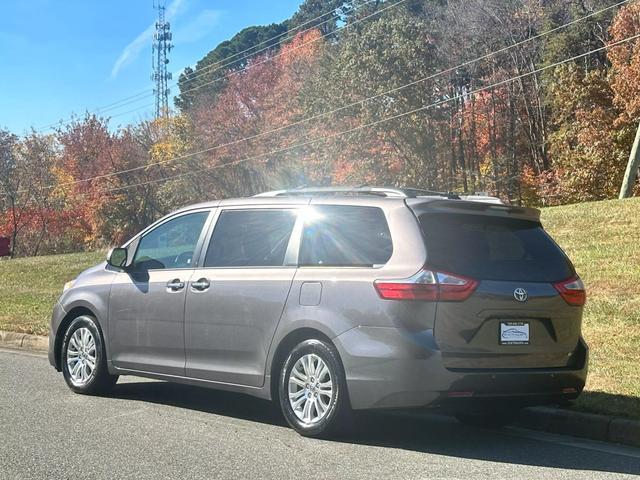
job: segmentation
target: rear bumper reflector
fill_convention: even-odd
[[[447,396],[451,398],[457,398],[472,397],[474,393],[473,391],[452,391],[447,393]]]

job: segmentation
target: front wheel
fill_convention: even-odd
[[[313,437],[323,437],[345,430],[350,423],[351,415],[344,374],[338,355],[333,346],[320,340],[310,339],[302,342],[295,347],[285,361],[281,370],[279,382],[279,397],[281,409],[289,425],[302,435]]]
[[[63,375],[68,386],[76,393],[89,394],[98,394],[107,393],[117,381],[118,376],[109,374],[107,367],[106,353],[101,333],[94,318],[90,316],[82,315],[73,320],[65,332],[61,352],[61,363]]]

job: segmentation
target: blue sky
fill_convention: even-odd
[[[80,114],[152,88],[149,78],[151,70],[151,28],[156,16],[151,0],[8,0],[3,2],[0,18],[0,128],[7,128],[20,135],[32,126],[38,129],[68,117],[73,113]],[[169,68],[175,79],[185,66],[192,65],[220,42],[231,37],[246,26],[279,22],[291,16],[297,9],[302,0],[165,0],[171,24],[175,47],[171,54]],[[153,98],[142,98],[135,102],[104,114],[113,116],[112,125],[124,124],[152,115]],[[125,113],[138,108],[137,112]],[[178,93],[174,86],[172,94]]]

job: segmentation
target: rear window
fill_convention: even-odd
[[[374,207],[330,205],[332,206],[314,206],[305,219],[301,246],[299,263],[303,266],[322,266],[371,267],[385,264],[392,255],[392,244],[391,237],[385,216],[381,209]]]
[[[543,282],[553,282],[567,279],[573,275],[573,268],[564,254],[537,222],[485,216],[460,214],[431,214],[422,214],[419,219],[426,242],[429,265],[434,268],[483,280],[505,280]]]

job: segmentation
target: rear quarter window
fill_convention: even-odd
[[[384,265],[390,259],[393,249],[391,236],[385,215],[381,209],[376,207],[332,205],[325,206],[313,206],[305,219],[300,252],[299,265],[304,266],[331,267],[371,267]]]
[[[479,215],[426,213],[419,216],[419,221],[425,238],[428,264],[434,268],[471,277],[481,280],[501,280],[543,282],[555,282],[570,278],[575,272],[567,257],[537,222]]]

